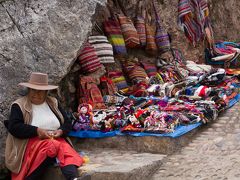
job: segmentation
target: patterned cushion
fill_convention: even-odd
[[[114,71],[112,71],[108,73],[109,78],[111,78],[113,82],[114,82],[118,89],[119,90],[126,92],[128,89],[128,85],[126,81],[125,77],[124,77],[122,72],[118,70]]]
[[[94,72],[102,66],[99,59],[93,46],[90,45],[92,44],[86,43],[83,48],[78,58],[78,61],[80,65],[83,72],[84,73],[89,73]]]
[[[114,63],[113,50],[112,46],[109,42],[106,36],[91,36],[88,38],[88,42],[95,48],[96,52],[97,55],[100,60],[100,62],[104,64],[105,63]]]

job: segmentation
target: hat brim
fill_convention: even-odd
[[[38,85],[29,83],[25,82],[27,83],[19,83],[20,86],[22,86],[37,90],[51,90],[59,88],[57,87],[59,86],[51,85]]]

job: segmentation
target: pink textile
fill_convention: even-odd
[[[19,173],[18,174],[12,173],[12,180],[22,180],[33,172],[47,157],[57,157],[60,162],[60,167],[61,167],[72,164],[78,166],[82,165],[83,163],[83,159],[63,138],[51,139],[46,139],[42,140],[37,137],[35,138],[31,138],[28,143],[26,149],[21,169]]]

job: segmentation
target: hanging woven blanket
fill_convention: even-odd
[[[209,21],[209,11],[208,6],[206,0],[179,0],[178,7],[178,23],[181,28],[184,32],[186,36],[194,46],[205,37],[206,33],[206,28],[211,29]]]

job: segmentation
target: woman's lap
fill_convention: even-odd
[[[62,138],[41,140],[37,138],[30,138],[25,152],[24,159],[22,165],[21,170],[19,174],[12,174],[12,179],[14,180],[22,179],[27,176],[28,176],[38,168],[44,161],[47,157],[53,158],[56,157],[58,158],[60,167],[65,167],[63,166],[71,165],[80,166],[83,162],[83,160],[77,152]]]

